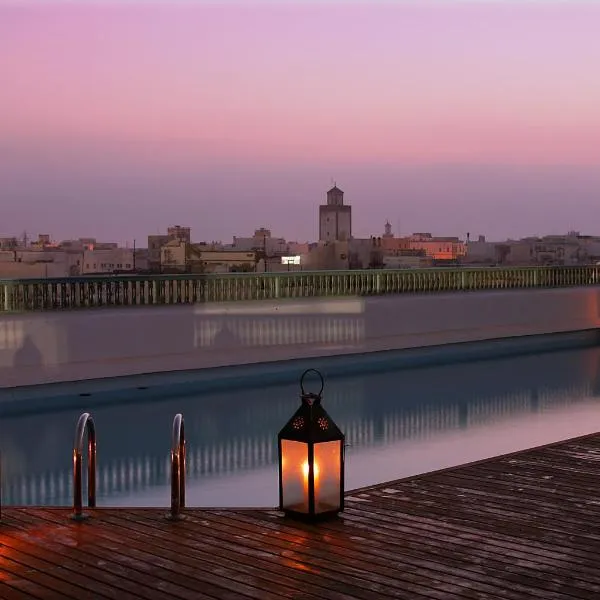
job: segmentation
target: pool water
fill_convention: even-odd
[[[331,378],[327,380],[322,403],[347,436],[347,490],[460,464],[600,430],[600,347],[498,359]],[[298,384],[233,391],[93,408],[98,438],[98,505],[169,506],[169,459],[171,430],[174,414],[184,414],[188,452],[187,506],[274,506],[277,502],[276,435],[300,402]],[[82,397],[79,409],[3,418],[0,422],[0,448],[2,452],[3,504],[67,505],[71,503],[71,456],[75,424],[80,413],[88,409]]]

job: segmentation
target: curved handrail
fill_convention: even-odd
[[[168,517],[175,520],[181,518],[181,509],[185,508],[185,482],[186,460],[186,450],[184,420],[182,414],[178,413],[175,417],[173,422],[171,456],[171,511]]]
[[[96,432],[93,417],[88,413],[83,413],[79,418],[76,429],[73,451],[73,518],[78,520],[86,518],[82,510],[83,503],[82,498],[83,493],[82,488],[82,457],[85,433],[87,433],[88,467],[88,507],[92,508],[96,506]]]

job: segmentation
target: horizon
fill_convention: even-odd
[[[251,236],[255,228],[268,227],[275,236],[297,241],[316,240],[318,208],[335,179],[353,208],[354,237],[379,235],[388,219],[396,236],[424,230],[434,234],[495,240],[578,231],[600,235],[597,205],[600,182],[600,84],[595,67],[600,61],[600,6],[588,3],[538,3],[486,2],[415,2],[360,4],[225,4],[95,3],[0,3],[0,113],[11,117],[0,122],[0,197],[3,208],[2,229],[17,237],[24,230],[50,234],[57,240],[88,236],[125,245],[176,223],[191,227],[194,240],[223,240]]]

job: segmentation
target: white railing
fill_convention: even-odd
[[[227,274],[76,277],[57,279],[0,280],[0,312],[75,309],[100,307],[187,304],[213,302],[349,296],[365,296],[386,294],[419,293],[583,286],[597,285],[600,277],[600,266],[591,265],[567,267],[538,267],[438,268],[414,270],[358,270],[255,274],[251,273]]]

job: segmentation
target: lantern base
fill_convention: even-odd
[[[284,518],[292,519],[299,521],[312,523],[333,520],[339,518],[342,511],[342,509],[337,509],[325,512],[322,512],[313,514],[304,512],[300,512],[292,510],[280,509],[283,514]]]

